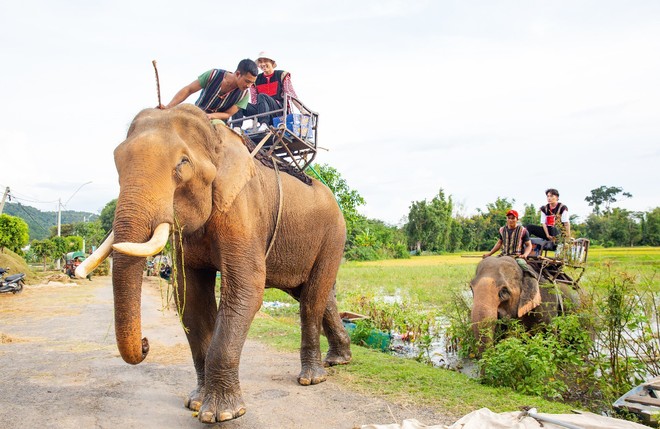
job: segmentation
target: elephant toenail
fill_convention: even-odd
[[[202,413],[199,415],[199,420],[204,423],[214,423],[215,421],[214,416],[215,418],[214,413],[210,412],[211,411],[207,411]]]
[[[218,422],[219,420],[220,422],[230,420],[234,418],[232,413],[228,411],[223,411],[219,416]]]

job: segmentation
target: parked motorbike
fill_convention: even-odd
[[[0,293],[12,293],[14,294],[21,291],[24,285],[24,280],[25,274],[21,273],[9,276],[4,279],[4,275],[8,272],[9,268],[0,268]]]
[[[162,278],[168,281],[170,280],[172,270],[169,264],[164,264],[166,265],[161,266],[159,274],[161,278]]]
[[[146,276],[155,276],[156,274],[156,270],[155,265],[153,260],[151,260],[146,262]]]

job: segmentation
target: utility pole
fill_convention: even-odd
[[[58,205],[57,226],[57,236],[60,237],[61,235],[61,206],[62,208],[61,199],[60,197],[58,200]],[[60,263],[61,257],[57,259],[57,269],[59,272],[60,268]]]
[[[58,206],[57,225],[57,236],[60,237],[61,235],[61,209],[62,205],[61,203],[61,199],[62,198],[58,199]]]
[[[89,181],[79,186],[69,198],[64,205],[62,205],[61,200],[61,198],[58,199],[58,205],[57,228],[57,236],[60,237],[61,235],[61,209],[63,206],[65,207],[81,188],[86,185],[92,183],[92,181]],[[58,258],[57,263],[57,269],[59,272],[60,268],[60,259],[62,258]]]
[[[2,197],[2,199],[0,203],[0,214],[2,214],[4,209],[5,201],[10,192],[10,188],[7,186]],[[9,196],[10,201],[11,200],[11,196]]]

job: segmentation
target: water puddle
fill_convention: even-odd
[[[429,362],[435,367],[459,372],[473,378],[478,378],[478,368],[474,359],[466,359],[459,357],[457,352],[452,350],[447,344],[444,332],[447,322],[441,319],[437,321],[436,328],[429,333],[434,337],[427,351],[422,349],[405,334],[394,332],[389,334],[389,348],[381,339],[388,334],[379,331],[374,333],[375,338],[370,347],[381,349],[387,353],[398,357]],[[277,301],[264,301],[261,309],[273,314],[288,310],[293,304]],[[388,304],[401,304],[404,300],[399,290],[393,295],[378,296],[378,300]],[[355,328],[355,324],[345,324],[349,333]],[[355,315],[355,313],[341,313]]]
[[[440,327],[438,333],[431,343],[428,351],[422,349],[412,342],[404,335],[393,333],[391,339],[390,353],[395,356],[411,359],[418,359],[422,353],[421,361],[429,361],[435,367],[459,372],[473,378],[478,378],[479,372],[476,362],[472,359],[461,358],[455,351],[451,351],[446,343],[445,336]]]

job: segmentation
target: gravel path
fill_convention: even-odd
[[[146,278],[142,296],[143,335],[150,339],[150,352],[144,363],[134,366],[124,363],[115,347],[111,281],[110,277],[96,277],[91,281],[81,280],[76,284],[27,285],[23,293],[0,296],[0,428],[60,428],[64,429],[111,428],[205,428],[183,405],[184,396],[195,386],[195,375],[186,339],[174,311],[160,311],[162,303],[156,278]],[[356,394],[331,380],[316,386],[299,386],[295,380],[299,370],[299,354],[277,352],[259,342],[248,340],[243,351],[240,370],[241,384],[248,413],[239,419],[211,426],[221,428],[352,428],[371,423],[395,423],[413,417],[427,424],[450,423],[447,418],[426,409],[410,409],[375,398]]]

